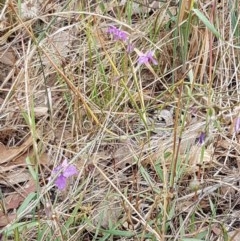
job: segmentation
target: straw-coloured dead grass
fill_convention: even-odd
[[[156,1],[139,5],[134,1],[12,1],[0,2],[0,148],[1,153],[0,164],[0,222],[2,239],[29,240],[224,240],[239,240],[239,152],[240,114],[239,97],[239,1],[187,1],[162,3]],[[60,192],[55,185],[52,171],[66,159],[78,169],[78,174],[67,177],[67,187]],[[112,26],[117,32],[109,31]]]

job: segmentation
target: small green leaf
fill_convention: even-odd
[[[28,221],[26,222],[21,222],[15,223],[11,225],[5,229],[4,233],[6,233],[6,235],[12,235],[14,230],[17,228],[19,231],[20,233],[24,228],[26,229],[30,229],[39,225],[39,222],[37,221]]]
[[[192,9],[192,10],[197,16],[205,25],[213,34],[219,38],[221,38],[222,40],[222,38],[220,34],[216,29],[204,15],[197,9]]]
[[[135,233],[130,231],[126,231],[118,230],[110,229],[112,230],[104,230],[103,232],[113,235],[125,237],[131,237],[135,235]]]
[[[29,203],[34,199],[35,199],[35,198],[37,194],[32,192],[30,193],[29,194],[23,202],[19,208],[17,212],[18,215],[22,213],[24,210],[28,210]]]

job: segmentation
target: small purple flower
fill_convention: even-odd
[[[159,64],[158,63],[157,60],[153,57],[154,53],[153,51],[148,51],[147,53],[142,55],[142,56],[139,57],[138,62],[140,64],[151,64],[151,63],[155,65]]]
[[[72,176],[77,174],[78,173],[77,169],[74,165],[68,164],[67,159],[65,159],[62,163],[62,164],[55,168],[52,172],[54,174],[58,174],[58,175],[55,181],[55,185],[57,186],[59,190],[64,190],[67,184],[67,179]]]
[[[235,132],[237,135],[240,131],[240,117],[237,117],[235,123],[235,124],[234,128],[235,126],[234,130],[235,128]]]
[[[119,29],[114,26],[110,26],[107,31],[108,33],[112,35],[115,40],[117,40],[126,41],[128,37],[127,33]]]
[[[197,138],[197,142],[201,145],[203,145],[205,141],[206,137],[206,133],[205,132],[201,132],[201,133]]]

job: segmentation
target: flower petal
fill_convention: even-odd
[[[67,168],[69,164],[68,163],[67,159],[65,158],[61,165],[61,167],[66,168]]]
[[[119,29],[114,26],[110,26],[107,31],[107,33],[112,34],[114,39],[116,40],[120,40],[124,41],[127,40],[128,35],[127,34],[126,32]]]
[[[72,176],[78,174],[77,168],[73,165],[69,165],[65,170],[64,169],[63,176],[67,178]]]
[[[67,182],[67,178],[62,175],[58,175],[60,176],[55,180],[55,184],[59,190],[61,190],[65,189]]]
[[[59,171],[64,171],[64,168],[65,170],[68,166],[69,165],[67,159],[63,159],[65,160],[61,163],[63,164],[61,164],[55,168],[53,169],[52,173],[55,174],[61,172]]]
[[[154,52],[153,51],[149,51],[149,53],[148,51],[146,55],[149,61],[150,62],[151,62],[155,65],[159,64],[158,63],[156,59],[154,57]]]
[[[60,165],[58,166],[52,170],[52,173],[55,174],[59,172],[62,168],[62,166]]]
[[[140,56],[138,59],[138,63],[141,64],[145,64],[149,62],[148,58],[144,55]]]
[[[119,30],[115,37],[116,37],[116,39],[124,41],[127,40],[127,34],[123,31]]]
[[[149,59],[153,57],[154,53],[153,51],[148,51],[146,54],[146,55]]]
[[[206,138],[206,134],[203,132],[202,131],[199,137],[199,142],[201,145],[204,144]]]
[[[204,145],[206,141],[206,137],[207,137],[205,132],[202,131],[199,135],[200,136],[197,136],[195,140],[195,144],[200,145]]]
[[[150,59],[153,64],[153,65],[157,65],[158,64],[157,60],[153,57],[150,58],[152,59]]]

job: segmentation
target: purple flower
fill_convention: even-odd
[[[107,31],[108,33],[112,35],[115,40],[119,40],[126,41],[128,36],[127,37],[127,33],[119,29],[114,26],[110,26]]]
[[[142,56],[139,57],[138,62],[140,64],[151,64],[151,63],[155,65],[159,64],[158,63],[157,60],[153,57],[154,53],[153,51],[148,51],[147,53],[142,55]]]
[[[54,174],[58,174],[58,175],[55,181],[55,185],[57,186],[59,190],[63,190],[66,187],[67,183],[67,179],[72,176],[77,174],[78,173],[77,168],[73,165],[68,164],[67,159],[65,159],[62,163],[62,164],[55,168],[52,172]]]
[[[235,123],[235,127],[234,130],[235,128],[235,133],[238,134],[240,130],[240,117],[237,117]]]
[[[206,137],[206,133],[204,132],[200,132],[202,133],[198,136],[200,137],[197,137],[197,142],[201,145],[203,145],[205,141]]]

